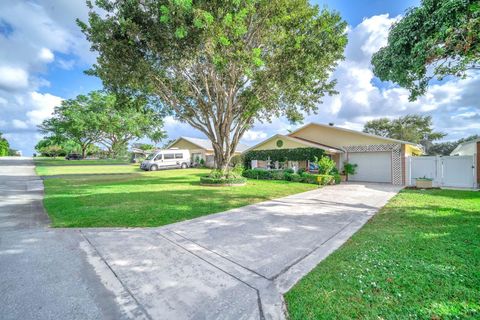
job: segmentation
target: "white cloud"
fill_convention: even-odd
[[[69,60],[59,59],[58,62],[59,67],[65,70],[69,70],[73,69],[74,65],[75,65],[75,61],[72,59],[73,60]]]
[[[9,66],[0,66],[0,88],[8,91],[12,90],[16,90],[28,87],[28,73],[21,68]]]
[[[262,131],[249,130],[244,134],[243,139],[246,141],[258,141],[266,138],[267,137],[267,133]]]
[[[44,94],[36,92],[31,92],[29,96],[30,101],[32,110],[27,112],[26,114],[28,121],[31,125],[38,125],[44,120],[50,117],[53,112],[55,107],[61,104],[63,99],[57,96],[52,95],[48,93]]]
[[[54,55],[50,49],[46,48],[42,48],[39,53],[39,58],[42,62],[49,63],[53,61],[54,59]]]
[[[27,122],[26,124],[24,121],[16,119],[14,119],[13,121],[12,119],[12,124],[14,128],[20,129],[24,129],[28,128]]]

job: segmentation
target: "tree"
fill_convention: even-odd
[[[408,10],[403,18],[392,26],[388,38],[388,44],[373,55],[372,60],[374,74],[384,81],[393,81],[410,91],[410,99],[414,100],[420,95],[424,94],[431,79],[436,78],[441,79],[449,75],[465,77],[469,69],[480,69],[480,36],[478,32],[480,28],[480,5],[478,0],[422,0],[421,6]]]
[[[89,73],[99,76],[110,89],[130,94],[145,94],[157,100],[157,105],[172,112],[175,117],[205,134],[212,142],[217,168],[225,172],[241,137],[252,125],[255,120],[269,120],[273,117],[285,116],[291,121],[301,121],[303,112],[314,112],[324,96],[336,93],[334,89],[335,81],[330,80],[330,75],[339,60],[343,58],[343,51],[347,41],[346,26],[338,14],[309,4],[308,0],[262,0],[202,1],[180,0],[176,1],[158,0],[130,1],[124,0],[106,0],[95,2],[104,13],[98,14],[90,3],[89,24],[77,21],[91,43],[93,50],[99,53],[97,63]]]
[[[41,131],[46,134],[52,134],[55,138],[64,141],[73,141],[79,145],[83,159],[86,155],[88,149],[93,147],[97,143],[104,145],[112,157],[120,153],[128,146],[128,142],[136,138],[147,136],[159,139],[165,135],[161,129],[163,122],[160,114],[155,112],[147,105],[147,101],[135,98],[119,97],[110,93],[99,91],[94,91],[86,95],[79,95],[74,99],[64,100],[60,106],[55,108],[52,118],[45,120],[40,127]]]
[[[433,141],[438,140],[446,136],[446,134],[439,132],[435,132],[432,126],[432,121],[431,116],[425,116],[412,114],[391,120],[387,118],[382,118],[369,121],[364,125],[363,132],[399,140],[422,144],[426,150],[430,147]]]
[[[136,98],[118,97],[113,94],[98,91],[90,93],[91,103],[97,114],[101,125],[99,143],[105,146],[108,150],[111,156],[115,157],[126,151],[129,142],[134,139],[138,139],[146,136],[155,141],[159,141],[165,137],[165,133],[162,129],[163,125],[162,115],[155,112],[146,105],[146,100],[142,105]]]
[[[10,146],[7,140],[3,137],[3,133],[0,132],[0,156],[8,156],[9,154],[9,148]]]
[[[85,95],[80,95],[73,99],[63,100],[60,106],[55,107],[52,117],[43,121],[39,128],[42,133],[49,134],[64,140],[74,140],[80,147],[83,159],[86,155],[87,148],[99,140],[101,132],[100,118],[92,107],[90,98]]]
[[[447,142],[435,143],[429,148],[428,153],[430,155],[441,155],[445,156],[450,155],[453,150],[460,144],[470,141],[475,140],[480,138],[480,135],[472,135],[466,138],[463,138],[453,142]]]

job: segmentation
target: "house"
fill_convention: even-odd
[[[459,144],[450,154],[450,156],[472,156],[474,157],[474,161],[476,164],[476,182],[479,187],[480,185],[480,138],[479,138],[477,139],[476,139]]]
[[[349,177],[349,181],[380,182],[401,185],[405,184],[406,178],[406,157],[414,155],[421,155],[424,151],[419,145],[410,142],[387,138],[344,128],[316,123],[309,123],[286,135],[276,135],[246,150],[266,150],[304,148],[318,148],[323,150],[326,155],[331,157],[336,163],[339,171],[343,170],[344,161],[357,165],[356,174]],[[288,161],[287,166],[310,168],[308,161]],[[256,167],[265,167],[265,161],[255,161]]]
[[[167,149],[173,149],[171,148],[182,149],[186,149],[190,151],[192,162],[199,163],[202,159],[207,167],[214,167],[214,150],[211,141],[207,139],[194,138],[190,137],[180,137],[174,141],[167,146]],[[245,145],[240,143],[239,143],[236,150],[235,155],[239,155],[249,147]]]
[[[452,156],[476,155],[480,154],[480,138],[476,139],[465,142],[458,145],[450,154]]]

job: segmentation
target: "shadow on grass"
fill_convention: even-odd
[[[146,227],[159,226],[220,212],[270,199],[270,195],[260,195],[255,189],[245,190],[240,193],[228,192],[227,188],[206,188],[195,190],[173,190],[130,192],[87,194],[77,194],[47,195],[44,202],[46,208],[53,220],[55,227],[98,227],[129,226]]]

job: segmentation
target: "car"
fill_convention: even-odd
[[[175,168],[180,168],[184,169],[189,167],[190,162],[190,154],[189,150],[183,149],[167,149],[165,150],[159,150],[147,156],[147,157],[140,165],[140,169],[147,171],[155,171],[160,169]]]
[[[73,153],[69,154],[64,158],[67,160],[81,160],[82,158],[83,157],[79,154]]]

